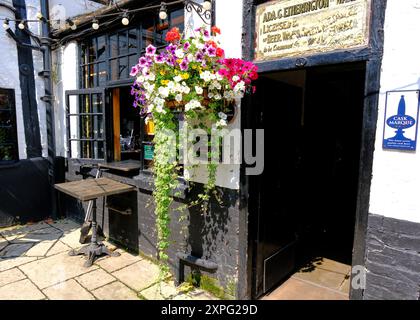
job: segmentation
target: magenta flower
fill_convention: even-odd
[[[141,67],[145,67],[147,65],[148,61],[145,57],[141,57],[139,60],[139,66]]]
[[[180,67],[180,68],[183,72],[184,71],[188,70],[189,64],[187,59],[185,59],[181,62]]]
[[[137,66],[133,66],[130,73],[130,76],[134,77],[135,76],[136,76],[139,71],[139,68]]]
[[[191,46],[189,42],[186,42],[184,45],[184,51],[188,51],[190,47]]]
[[[146,55],[149,56],[153,56],[156,52],[157,48],[150,44],[146,49]]]
[[[161,53],[160,55],[159,55],[155,57],[155,61],[156,63],[160,64],[164,63],[166,59],[165,58]]]
[[[213,57],[217,56],[216,55],[217,49],[212,46],[211,46],[206,50],[208,55],[208,56]]]
[[[200,52],[199,51],[196,55],[196,59],[199,63],[200,62],[204,59],[204,54]]]

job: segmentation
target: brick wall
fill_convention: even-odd
[[[370,215],[369,220],[367,238],[367,244],[366,267],[367,271],[366,284],[366,288],[364,294],[364,299],[389,299],[420,300],[420,224],[376,215]]]

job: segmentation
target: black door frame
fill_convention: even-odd
[[[384,34],[383,30],[387,0],[371,0],[370,14],[369,43],[368,47],[307,56],[299,58],[286,58],[272,61],[258,62],[259,72],[269,72],[290,70],[318,66],[355,62],[366,62],[365,91],[361,145],[356,217],[352,264],[365,266],[365,250],[367,226],[368,222],[370,191],[378,109],[380,86],[380,79],[384,40]],[[249,226],[248,234],[247,262],[242,271],[240,282],[244,283],[238,289],[239,296],[252,298],[253,283],[252,279],[253,269],[253,261],[255,257],[255,234],[258,224],[249,205],[250,178],[245,173],[245,165],[241,166],[241,207],[243,212],[242,217],[246,217]],[[243,26],[242,49],[244,59],[253,60],[254,55],[255,31],[255,6],[263,1],[243,0]],[[254,128],[255,120],[261,115],[253,113],[251,97],[243,98],[242,117],[242,129]],[[363,299],[363,289],[350,289],[350,299],[359,300]]]

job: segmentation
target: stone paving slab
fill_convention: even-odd
[[[49,222],[49,225],[54,228],[58,229],[64,232],[67,232],[76,230],[80,228],[81,226],[81,224],[75,222],[67,219],[62,219],[64,220],[53,221],[55,222]]]
[[[24,225],[25,226],[15,226],[7,228],[0,229],[0,233],[6,240],[11,241],[28,233],[31,232],[45,228],[49,228],[50,227],[47,223],[43,222],[40,222],[40,223]]]
[[[38,259],[35,257],[16,257],[14,258],[0,258],[0,272],[10,269],[11,269],[17,266],[23,265],[27,263],[31,262]]]
[[[117,281],[110,284],[100,288],[92,291],[93,295],[98,299],[103,300],[140,300],[136,293],[120,282]]]
[[[4,237],[0,235],[0,251],[10,243],[4,238],[2,238]]]
[[[148,287],[157,282],[159,274],[159,270],[158,266],[146,260],[142,260],[132,265],[111,274],[119,280],[131,288],[137,291],[140,291]]]
[[[108,273],[105,271],[101,269],[97,269],[97,270],[87,273],[75,278],[83,287],[89,290],[93,290],[98,288],[115,281],[116,279]]]
[[[50,300],[95,300],[94,296],[90,293],[78,283],[72,279],[65,282],[57,284],[42,291]]]
[[[28,279],[23,279],[25,280],[18,281],[7,285],[0,288],[0,300],[41,300],[46,298],[41,291]]]
[[[14,243],[10,244],[6,247],[0,252],[0,257],[4,258],[19,257],[24,255],[34,244],[32,243]]]
[[[52,240],[47,240],[49,241],[45,241],[38,243],[37,243],[30,248],[26,253],[25,256],[32,257],[41,257],[46,255],[49,249],[50,250],[51,249],[54,244],[55,244],[56,240],[50,241]]]
[[[117,257],[107,257],[103,259],[98,260],[96,263],[98,265],[102,268],[111,273],[115,271],[123,268],[133,264],[142,260],[142,258],[125,252],[117,251],[121,253],[121,256]]]
[[[72,248],[75,249],[79,248],[83,246],[84,245],[79,242],[80,236],[80,231],[78,228],[77,230],[69,231],[64,232],[63,236],[60,239],[60,241]]]
[[[62,242],[61,241],[57,241],[49,250],[46,254],[46,256],[51,256],[59,253],[68,252],[73,249],[71,248]]]
[[[54,241],[58,239],[63,235],[62,231],[55,228],[49,227],[45,227],[47,228],[38,229],[22,235],[20,235],[13,240],[11,240],[12,243],[27,242],[35,242],[50,241]]]
[[[43,289],[56,284],[67,280],[98,268],[98,267],[94,265],[89,268],[84,267],[85,258],[81,256],[69,256],[67,252],[52,256],[29,263],[22,266],[20,268],[39,288]]]
[[[187,294],[193,299],[191,300],[218,300],[217,298],[213,296],[209,293],[203,290],[199,289],[196,289],[191,292]]]
[[[170,299],[178,295],[178,292],[174,286],[164,282],[160,283],[158,283],[140,292],[141,295],[145,298],[149,300],[163,300]]]
[[[19,269],[15,268],[5,271],[1,272],[0,275],[0,287],[1,287],[10,283],[17,282],[17,281],[25,279],[26,277]]]
[[[37,300],[41,299],[62,300],[90,300],[94,299],[115,300],[164,299],[189,300],[194,299],[208,299],[212,297],[204,292],[197,291],[195,295],[190,293],[179,292],[172,283],[166,283],[158,284],[159,269],[157,265],[137,255],[131,254],[120,249],[116,250],[121,253],[121,257],[111,257],[105,256],[97,259],[92,267],[84,268],[85,257],[81,256],[72,257],[67,254],[73,248],[78,248],[83,245],[79,243],[80,231],[80,225],[69,220],[61,220],[55,223],[51,221],[4,229],[0,229],[0,300],[9,299],[17,300],[26,299]],[[114,245],[104,242],[112,250],[116,249]]]

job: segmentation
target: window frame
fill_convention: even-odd
[[[108,161],[109,154],[107,146],[107,118],[106,114],[107,102],[106,90],[103,86],[99,88],[85,89],[73,90],[69,90],[65,92],[66,110],[67,141],[67,151],[68,159],[74,159],[104,162]],[[80,134],[78,138],[71,138],[71,129],[70,118],[73,117],[84,117],[82,116],[102,117],[103,134],[101,138],[81,138]],[[70,96],[75,96],[79,98],[84,95],[89,95],[89,103],[92,107],[93,95],[100,94],[102,97],[102,112],[91,113],[81,113],[80,109],[75,113],[70,113]],[[103,142],[103,158],[88,158],[82,157],[82,153],[79,157],[72,157],[72,142],[79,142],[88,141],[94,144],[99,142]]]
[[[9,109],[0,109],[0,112],[10,112],[10,125],[0,125],[0,129],[8,129],[12,131],[11,136],[11,141],[6,143],[0,143],[0,147],[10,145],[15,147],[14,150],[15,150],[11,160],[0,160],[0,166],[5,165],[9,165],[17,162],[20,160],[19,155],[19,144],[17,130],[16,107],[15,90],[7,88],[0,88],[0,94],[4,94],[8,96],[8,101]]]

